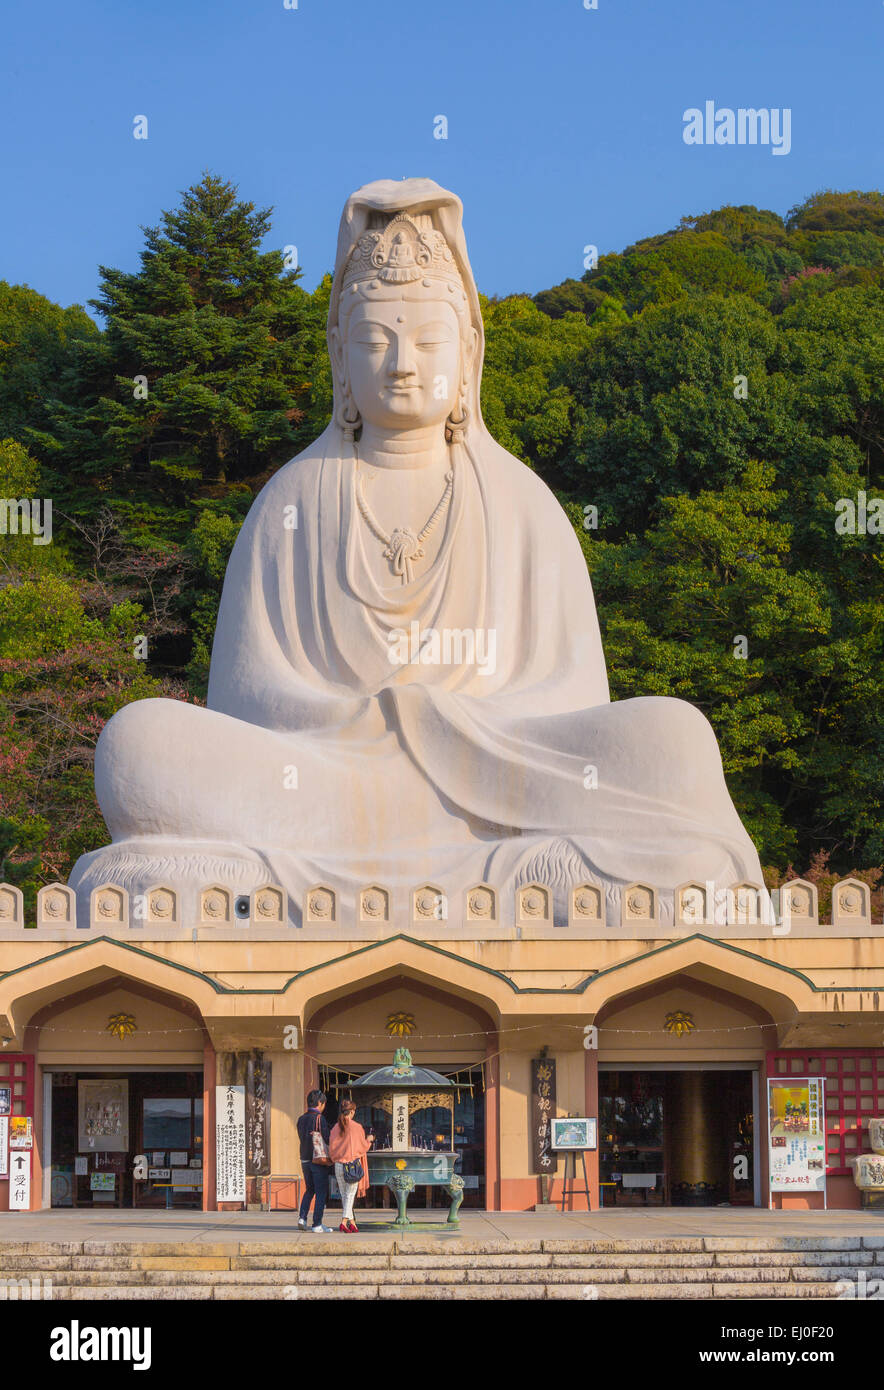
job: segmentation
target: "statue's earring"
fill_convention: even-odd
[[[458,392],[454,407],[446,419],[445,428],[446,440],[450,443],[462,443],[468,425],[470,412],[462,392]]]
[[[341,423],[345,441],[351,443],[355,443],[356,434],[362,425],[361,416],[349,396],[341,413]]]
[[[343,398],[343,403],[337,413],[337,422],[343,431],[345,442],[355,443],[355,435],[362,425],[361,416],[349,391],[347,381],[343,380],[341,386],[341,394]]]

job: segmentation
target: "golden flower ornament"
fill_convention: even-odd
[[[133,1015],[126,1013],[118,1013],[110,1016],[107,1025],[107,1031],[121,1040],[134,1035],[137,1025]]]
[[[407,1037],[413,1032],[416,1026],[414,1015],[409,1013],[402,1012],[390,1013],[386,1020],[386,1027],[390,1036]]]
[[[691,1013],[679,1010],[668,1013],[665,1018],[665,1028],[667,1032],[680,1037],[690,1033],[696,1028]]]

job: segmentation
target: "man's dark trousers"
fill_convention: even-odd
[[[313,1225],[322,1224],[328,1193],[329,1166],[306,1161],[303,1165],[305,1184],[304,1194],[300,1206],[300,1218],[306,1221],[311,1203],[314,1200]]]

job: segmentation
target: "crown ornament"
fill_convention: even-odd
[[[358,238],[349,255],[343,282],[344,289],[363,281],[380,284],[407,284],[422,280],[428,285],[431,279],[442,279],[463,291],[463,284],[452,252],[443,234],[434,228],[422,228],[404,211],[393,217],[383,229],[367,231]]]

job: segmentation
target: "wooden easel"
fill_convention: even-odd
[[[565,1170],[563,1181],[561,1213],[565,1214],[566,1206],[566,1198],[570,1195],[571,1203],[570,1210],[573,1210],[573,1203],[575,1186],[577,1179],[576,1170],[577,1150],[565,1151]],[[592,1211],[585,1156],[585,1149],[579,1152],[582,1160],[583,1178],[583,1188],[587,1202],[587,1211]],[[569,1158],[570,1160],[570,1179],[569,1176]]]

